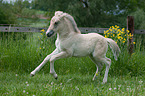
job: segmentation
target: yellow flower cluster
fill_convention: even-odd
[[[105,38],[111,38],[116,41],[116,43],[120,42],[124,44],[125,42],[126,44],[127,40],[132,38],[133,36],[130,32],[129,34],[129,30],[125,30],[125,28],[121,28],[123,29],[119,28],[119,26],[115,25],[116,26],[111,26],[108,30],[104,31]],[[134,43],[135,45],[135,42]]]
[[[43,28],[42,30],[40,30],[42,36],[45,32],[45,31]]]
[[[44,28],[43,30],[42,28],[41,32],[45,32]]]

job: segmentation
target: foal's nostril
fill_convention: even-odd
[[[47,37],[51,37],[54,33],[54,31],[52,30],[48,30],[50,31],[46,32]]]

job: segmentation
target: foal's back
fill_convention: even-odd
[[[71,45],[72,43],[71,49],[73,50],[73,54],[72,55],[76,57],[86,56],[92,54],[93,54],[94,51],[97,51],[96,47],[97,48],[99,48],[98,51],[102,52],[104,53],[100,53],[102,54],[105,53],[107,49],[106,49],[108,45],[107,46],[107,42],[104,37],[96,33],[90,33],[88,34],[80,34],[76,35],[71,39],[73,40],[69,40],[70,42]],[[104,50],[105,48],[105,52],[102,51],[104,51]]]

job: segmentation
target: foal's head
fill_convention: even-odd
[[[78,33],[80,33],[80,31],[77,27],[77,25],[72,16],[66,13],[64,13],[60,11],[56,11],[55,14],[55,16],[53,16],[50,22],[50,25],[46,33],[47,37],[50,37],[56,33],[62,32],[64,29],[68,28],[72,31]]]

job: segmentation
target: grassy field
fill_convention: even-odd
[[[145,94],[145,82],[142,80],[145,80],[145,77],[139,76],[141,77],[133,77],[127,76],[123,77],[119,76],[113,76],[109,77],[108,82],[109,83],[103,84],[102,83],[103,76],[99,76],[95,81],[92,81],[92,77],[94,76],[90,75],[86,74],[87,75],[82,75],[75,73],[73,74],[59,75],[59,79],[57,80],[56,80],[50,75],[47,74],[49,73],[37,74],[36,76],[32,77],[29,76],[29,74],[23,73],[24,74],[9,72],[2,72],[4,73],[0,73],[0,95],[3,96],[144,96]]]
[[[137,38],[134,52],[131,57],[128,53],[127,50],[122,48],[122,52],[116,62],[113,57],[110,48],[106,56],[112,59],[112,64],[109,72],[108,81],[106,84],[102,84],[105,66],[102,71],[100,76],[93,82],[92,79],[96,69],[95,65],[88,57],[78,58],[72,58],[57,60],[55,63],[55,69],[58,74],[58,80],[55,80],[49,73],[49,63],[37,74],[33,77],[29,76],[30,72],[41,63],[46,56],[52,52],[55,48],[54,43],[55,37],[48,39],[41,33],[8,33],[6,34],[2,33],[0,39],[0,96],[27,96],[25,95],[32,96],[71,96],[145,96],[145,64],[144,39],[140,38],[141,39]]]

